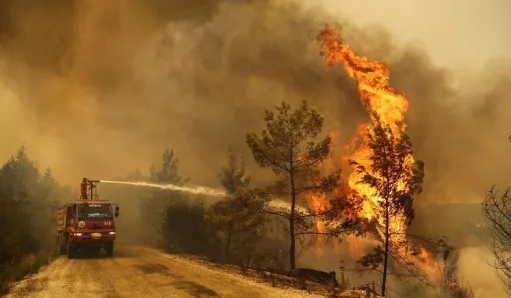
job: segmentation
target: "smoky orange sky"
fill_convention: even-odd
[[[511,12],[511,2],[504,0],[490,0],[486,1],[470,0],[417,0],[413,1],[393,0],[378,1],[372,0],[321,0],[320,3],[330,10],[343,17],[348,17],[354,22],[362,26],[377,24],[383,25],[391,31],[393,38],[401,42],[412,42],[421,43],[435,63],[464,71],[468,69],[474,70],[486,64],[490,59],[501,58],[511,58],[511,37],[510,33],[511,23],[509,16]],[[301,1],[309,5],[315,5],[315,1]]]
[[[263,177],[253,162],[244,141],[245,130],[263,128],[263,108],[271,108],[283,100],[296,103],[306,97],[325,116],[325,131],[334,130],[339,133],[337,157],[342,155],[342,145],[349,140],[357,123],[367,119],[354,82],[346,77],[341,66],[327,72],[315,36],[326,22],[343,24],[343,34],[357,52],[390,63],[392,83],[410,98],[409,129],[418,159],[426,163],[425,202],[479,202],[481,193],[493,183],[507,184],[506,170],[510,167],[507,112],[510,107],[511,80],[509,58],[502,55],[511,47],[508,34],[494,32],[502,13],[510,5],[494,8],[495,16],[468,0],[467,9],[448,14],[446,9],[456,9],[456,0],[448,7],[433,1],[417,1],[417,8],[396,0],[384,5],[378,1],[324,1],[316,7],[305,1],[205,1],[152,0],[112,1],[30,1],[0,0],[0,158],[5,160],[23,143],[42,167],[51,166],[57,178],[64,183],[78,183],[82,176],[97,179],[109,179],[124,175],[138,168],[145,172],[153,162],[157,162],[165,148],[175,148],[183,175],[192,176],[192,183],[218,186],[216,173],[223,162],[228,142],[236,151],[245,154],[249,169],[256,177]],[[486,12],[480,18],[470,20],[479,24],[474,31],[466,17],[475,11]],[[460,81],[459,69],[465,71]]]

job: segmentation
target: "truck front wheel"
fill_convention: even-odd
[[[112,257],[113,256],[114,244],[112,243],[108,243],[105,247],[106,254],[108,257]]]
[[[72,259],[75,258],[76,250],[76,248],[72,246],[68,245],[67,246],[67,255],[68,259]]]

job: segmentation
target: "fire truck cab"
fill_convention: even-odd
[[[90,198],[81,196],[81,199],[64,205],[57,210],[57,223],[56,246],[60,254],[67,254],[68,258],[74,258],[77,252],[83,250],[89,251],[97,253],[103,248],[106,252],[107,256],[113,256],[114,245],[116,240],[116,233],[115,220],[119,215],[119,206],[106,200],[100,200],[97,194],[94,194],[95,184],[100,181],[88,180],[90,192]]]

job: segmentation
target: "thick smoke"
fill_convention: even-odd
[[[260,1],[253,3],[221,4],[211,9],[216,15],[190,15],[190,19],[171,19],[175,12],[169,12],[165,23],[160,19],[166,15],[165,7],[156,2],[122,4],[98,1],[55,3],[55,10],[50,6],[29,5],[25,2],[13,1],[0,10],[5,14],[2,36],[2,119],[9,128],[1,132],[8,145],[2,148],[2,155],[7,155],[23,142],[45,162],[53,166],[58,177],[73,181],[82,176],[103,178],[125,173],[129,170],[151,164],[165,147],[174,147],[188,175],[192,175],[195,183],[216,184],[216,170],[222,162],[227,143],[233,143],[234,149],[245,150],[244,133],[247,128],[258,128],[262,123],[263,109],[274,105],[283,100],[297,102],[305,97],[318,104],[327,117],[330,126],[339,123],[338,118],[343,120],[347,135],[351,132],[356,118],[365,114],[358,101],[355,86],[343,76],[325,72],[314,37],[318,24],[303,14],[293,12],[293,8]]]
[[[216,173],[224,158],[224,152],[228,143],[247,156],[248,166],[258,180],[267,177],[252,163],[244,141],[244,130],[262,128],[263,108],[270,108],[283,100],[295,103],[307,97],[325,117],[326,130],[336,130],[339,136],[336,156],[343,156],[342,147],[350,138],[357,124],[367,119],[354,82],[346,76],[340,66],[327,72],[314,37],[326,21],[338,21],[320,10],[305,10],[293,1],[176,1],[153,0],[113,1],[82,1],[60,0],[40,1],[0,0],[0,141],[0,158],[4,159],[24,143],[36,159],[52,167],[58,179],[67,183],[78,183],[80,178],[103,179],[120,176],[136,168],[144,168],[156,161],[166,147],[174,148],[185,176],[192,176],[194,183],[217,187]],[[390,63],[392,83],[410,97],[409,128],[417,157],[426,163],[425,193],[416,201],[441,203],[456,202],[479,202],[482,192],[494,183],[506,185],[506,169],[510,168],[507,116],[511,103],[507,98],[511,92],[511,67],[501,60],[473,75],[473,80],[454,85],[452,71],[434,65],[420,46],[396,44],[388,30],[378,26],[360,29],[343,19],[343,35],[358,52]],[[431,220],[418,217],[418,223]]]
[[[75,181],[85,175],[104,178],[151,164],[164,147],[174,147],[187,172],[197,183],[216,184],[215,170],[222,161],[227,142],[248,154],[243,143],[245,129],[262,127],[262,110],[284,100],[295,102],[307,97],[325,115],[327,127],[340,131],[340,146],[348,140],[356,123],[365,120],[365,112],[359,101],[354,82],[346,78],[341,68],[326,72],[315,41],[316,30],[332,18],[321,12],[299,10],[290,2],[262,1],[196,1],[186,4],[176,1],[57,1],[3,1],[0,10],[2,121],[4,129],[1,133],[5,145],[0,153],[4,158],[23,142],[43,161],[54,166],[57,177]],[[360,29],[345,24],[343,33],[358,51],[390,63],[393,83],[410,97],[411,105],[408,119],[417,154],[427,165],[427,195],[422,200],[441,201],[464,201],[472,199],[491,183],[505,183],[495,166],[497,159],[504,169],[509,164],[505,115],[510,76],[506,69],[490,67],[482,72],[480,80],[455,89],[451,83],[449,71],[434,66],[420,48],[395,44],[387,31],[379,26]]]

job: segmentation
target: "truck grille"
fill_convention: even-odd
[[[100,230],[107,229],[111,229],[111,227],[102,226],[98,224],[94,224],[96,225],[92,225],[88,227],[87,228],[87,229]]]

